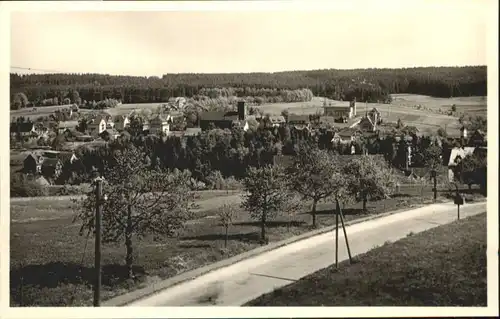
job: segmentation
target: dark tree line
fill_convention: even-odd
[[[292,71],[272,73],[193,74],[166,74],[162,78],[156,77],[117,76],[96,74],[32,74],[28,75],[10,74],[11,94],[24,93],[30,101],[42,101],[56,98],[61,101],[68,97],[72,103],[77,99],[72,92],[77,91],[81,100],[98,101],[107,98],[119,99],[126,103],[166,102],[169,98],[181,96],[190,98],[200,94],[215,98],[231,96],[243,97],[248,96],[258,96],[267,97],[282,96],[282,90],[310,89],[315,96],[324,96],[339,100],[350,100],[355,98],[360,102],[390,101],[389,93],[408,93],[429,95],[438,97],[475,96],[486,95],[487,79],[486,66],[471,66],[469,67],[439,67],[392,69],[375,69]]]
[[[178,137],[145,136],[132,130],[117,140],[95,149],[87,148],[81,148],[76,155],[81,160],[65,166],[58,182],[58,184],[87,182],[91,175],[92,167],[103,170],[108,158],[113,150],[123,148],[131,144],[144,149],[152,166],[168,169],[190,170],[193,178],[206,184],[211,184],[210,177],[214,172],[225,178],[233,177],[239,180],[244,178],[248,167],[261,167],[273,163],[275,155],[297,155],[303,150],[313,147],[326,150],[333,154],[344,155],[351,154],[353,145],[357,154],[367,153],[383,155],[386,161],[393,166],[402,169],[407,169],[408,145],[412,146],[411,162],[409,166],[421,167],[426,166],[427,150],[431,149],[431,145],[436,146],[431,137],[426,136],[422,137],[413,136],[413,140],[408,142],[403,139],[397,142],[393,136],[382,137],[377,135],[367,136],[352,144],[338,144],[326,143],[329,139],[325,133],[318,132],[316,135],[300,133],[287,127],[279,128],[261,128],[254,131],[245,132],[241,129],[225,130],[217,129],[203,132],[197,136],[192,136],[185,139]],[[445,160],[454,146],[444,138],[437,151]]]

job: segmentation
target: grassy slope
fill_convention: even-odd
[[[357,103],[357,114],[360,115],[364,114],[365,109],[370,110],[375,107],[381,112],[384,120],[390,122],[396,122],[399,118],[407,125],[413,125],[423,132],[430,133],[435,133],[439,127],[447,126],[447,130],[449,134],[459,134],[459,127],[458,119],[459,113],[463,112],[469,114],[486,115],[486,102],[483,97],[441,98],[435,98],[421,95],[405,94],[393,94],[393,103],[389,104],[367,103]],[[287,108],[290,113],[303,114],[313,114],[324,111],[322,108],[324,99],[319,97],[314,97],[312,101],[308,102],[292,103],[281,103],[265,104],[258,107],[266,113],[275,114],[279,114]],[[454,103],[457,108],[457,114],[450,116],[443,114],[450,110]],[[421,105],[423,109],[417,109],[413,107],[417,105]],[[329,99],[334,105],[335,101]],[[443,113],[439,113],[440,108]]]
[[[333,267],[329,267],[306,277],[295,283],[260,297],[247,305],[254,306],[486,306],[487,298],[486,257],[486,212],[479,215],[423,232],[375,249],[357,258],[359,262],[351,266],[345,262],[339,267],[339,271],[335,272]]]
[[[24,305],[87,305],[91,302],[92,294],[91,290],[93,257],[93,239],[89,238],[87,251],[81,267],[82,257],[85,246],[85,237],[78,236],[79,225],[72,223],[73,213],[65,201],[51,202],[38,201],[36,205],[30,202],[16,203],[11,206],[11,305],[21,305],[21,282],[23,286],[22,295]],[[224,232],[217,219],[212,217],[215,213],[213,206],[207,211],[198,212],[199,220],[191,222],[177,238],[160,238],[157,242],[150,238],[134,241],[137,271],[148,273],[138,282],[129,282],[122,279],[125,250],[123,243],[104,245],[103,250],[103,297],[108,298],[157,280],[170,277],[258,247],[259,227],[250,217],[247,212],[239,210],[235,223],[230,229],[228,249],[224,249]],[[277,241],[309,231],[311,219],[307,208],[290,218],[283,213],[268,223],[268,235],[271,242]],[[413,203],[421,203],[422,199],[415,197],[400,197],[392,199],[369,203],[369,214],[408,207]],[[318,204],[318,225],[322,227],[334,224],[333,203]],[[363,216],[360,203],[350,206],[346,211],[346,219],[351,220]],[[421,194],[418,187],[401,191],[415,195]],[[428,200],[432,195],[428,188],[424,194]]]

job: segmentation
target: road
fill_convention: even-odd
[[[291,283],[309,274],[329,266],[333,264],[335,256],[334,247],[334,233],[330,232],[297,242],[234,264],[172,287],[155,294],[132,303],[127,306],[239,306],[259,296]],[[451,203],[446,203],[427,206],[348,226],[347,229],[352,255],[363,254],[378,245],[382,245],[387,241],[395,241],[405,237],[409,232],[418,233],[454,221],[457,217],[457,207]],[[486,211],[486,203],[465,204],[460,208],[461,218],[478,214]],[[344,260],[348,258],[342,231],[339,231],[339,260]]]

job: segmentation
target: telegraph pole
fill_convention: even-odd
[[[336,216],[336,224],[335,243],[335,266],[338,270],[338,243],[339,219],[339,207],[337,203]]]
[[[338,213],[339,211],[342,226],[345,239],[346,243],[347,250],[350,263],[352,264],[352,262],[353,262],[349,244],[346,230],[344,221],[344,217],[338,201],[338,199],[336,205],[337,203]]]
[[[431,177],[433,180],[433,195],[434,203],[437,199],[437,172],[435,168],[434,167],[431,171]]]
[[[94,298],[93,302],[95,308],[100,306],[101,275],[101,226],[102,212],[103,196],[103,192],[102,188],[103,180],[100,176],[95,179],[96,185],[96,204],[95,227],[95,273],[94,294]]]

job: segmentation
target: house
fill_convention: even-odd
[[[462,159],[468,155],[472,155],[474,153],[475,147],[467,147],[459,148],[457,147],[452,149],[450,155],[448,163],[448,178],[449,182],[453,182],[454,180],[454,175],[453,170],[459,162]]]
[[[94,118],[87,126],[89,133],[93,136],[97,136],[99,135],[106,130],[106,120],[104,116],[99,116],[95,118]]]
[[[270,116],[260,117],[255,119],[262,125],[266,122],[263,121],[268,121],[267,123],[272,127],[280,127],[287,123],[286,122],[285,117],[281,115],[268,115]]]
[[[327,116],[324,115],[320,116],[316,124],[320,127],[327,128],[334,127],[336,122],[336,118],[332,116]]]
[[[130,121],[129,117],[125,115],[123,115],[115,117],[114,122],[114,128],[119,131],[123,130],[129,126],[130,125]]]
[[[75,137],[76,141],[81,142],[92,142],[94,139],[95,138],[89,135],[78,135],[76,136]]]
[[[358,134],[357,130],[352,128],[345,128],[345,129],[335,132],[331,141],[333,143],[345,144],[349,144],[357,140]]]
[[[57,130],[59,134],[61,134],[65,132],[67,130],[75,130],[78,125],[78,121],[62,121],[57,124]]]
[[[374,120],[368,116],[364,116],[361,120],[357,125],[358,126],[360,130],[368,132],[375,132],[377,127],[377,126],[376,122],[372,121]]]
[[[333,105],[324,106],[324,116],[333,116],[337,121],[341,121],[345,122],[350,119],[356,116],[356,100],[349,102],[337,102]]]
[[[237,105],[237,111],[216,111],[202,112],[199,116],[199,120],[200,126],[203,130],[207,130],[212,128],[230,129],[236,126],[239,126],[246,130],[248,129],[247,115],[247,110],[244,101],[239,101]]]
[[[115,123],[112,117],[110,117],[106,119],[106,129],[113,129],[115,127]]]
[[[48,181],[57,179],[60,175],[62,171],[63,165],[62,161],[58,158],[45,158],[43,162],[41,164],[41,173]]]
[[[186,128],[186,130],[182,131],[169,131],[168,136],[181,137],[186,137],[195,136],[201,134],[202,131],[201,128]]]
[[[41,165],[44,161],[44,157],[39,155],[40,154],[33,153],[26,156],[26,157],[23,161],[23,172],[26,173],[34,174],[41,173]]]
[[[29,122],[25,122],[21,123],[11,123],[10,126],[10,132],[11,136],[19,134],[18,135],[24,138],[30,137],[34,135],[37,136],[40,134],[39,130],[36,126],[35,123]]]
[[[165,118],[160,115],[158,115],[158,116],[151,120],[149,124],[149,133],[152,134],[157,135],[164,134],[168,135],[168,133],[170,129],[170,116],[167,116],[167,118]]]
[[[298,130],[309,129],[310,127],[310,120],[309,115],[304,115],[290,114],[288,117],[287,123],[293,128],[297,129]]]

